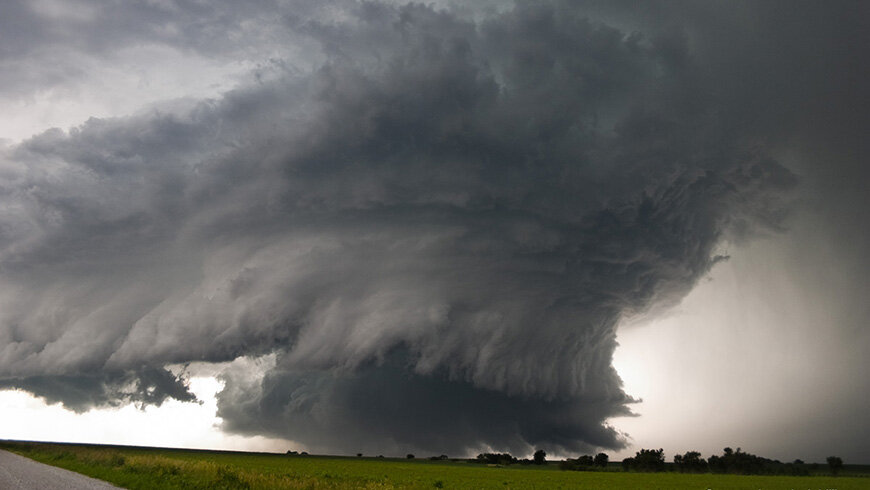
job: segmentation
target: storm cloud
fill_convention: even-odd
[[[50,130],[2,151],[0,171],[0,386],[20,388],[77,410],[126,402],[153,403],[194,398],[168,365],[268,357],[261,373],[231,367],[221,376],[227,385],[217,398],[225,431],[283,436],[321,451],[380,452],[410,450],[459,453],[487,448],[525,453],[535,446],[562,453],[621,447],[625,439],[606,420],[629,413],[632,401],[611,364],[619,321],[674,305],[721,259],[721,243],[782,229],[788,194],[797,177],[770,156],[730,96],[713,90],[716,74],[697,60],[685,32],[643,34],[592,19],[568,3],[537,3],[474,14],[429,6],[347,2],[332,4],[330,18],[287,14],[281,27],[317,46],[315,70],[283,67],[212,100],[120,118],[92,119],[68,131]]]

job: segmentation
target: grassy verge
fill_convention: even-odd
[[[385,489],[411,488],[415,489],[448,488],[504,489],[614,488],[733,489],[870,489],[870,479],[853,477],[789,477],[779,476],[695,475],[671,473],[576,472],[558,471],[551,465],[544,467],[488,467],[462,462],[304,456],[85,445],[13,442],[0,442],[0,447],[39,461],[68,469],[131,489]]]

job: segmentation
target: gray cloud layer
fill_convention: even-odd
[[[796,183],[793,174],[765,154],[753,102],[736,104],[730,78],[724,83],[703,39],[679,30],[638,34],[587,18],[585,11],[557,2],[528,4],[477,19],[418,5],[334,3],[329,18],[290,8],[284,28],[321,46],[324,63],[312,72],[287,69],[281,76],[240,87],[216,101],[204,101],[189,110],[89,121],[67,133],[52,129],[4,152],[0,170],[0,387],[20,387],[77,410],[126,401],[157,403],[169,397],[191,399],[182,379],[162,370],[170,364],[276,354],[276,363],[261,378],[228,371],[218,405],[227,430],[285,436],[321,450],[383,452],[388,450],[465,451],[488,446],[522,452],[534,446],[569,452],[624,444],[605,419],[627,413],[631,401],[610,363],[619,319],[677,302],[711,269],[722,241],[782,226],[785,192]],[[208,46],[208,36],[195,34],[190,46]]]

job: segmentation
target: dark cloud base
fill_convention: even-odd
[[[446,373],[414,374],[407,355],[394,354],[382,364],[366,366],[347,374],[319,371],[296,372],[278,369],[269,372],[261,382],[247,385],[234,380],[230,372],[223,376],[229,387],[219,395],[219,416],[225,419],[224,429],[245,434],[270,434],[303,441],[314,451],[327,452],[379,454],[401,454],[401,450],[422,453],[463,455],[481,449],[481,441],[490,447],[525,454],[542,445],[556,451],[571,453],[589,451],[596,447],[618,447],[622,442],[622,435],[612,428],[600,424],[607,417],[629,414],[624,405],[633,401],[620,392],[607,395],[549,400],[477,388],[469,382],[452,379]]]

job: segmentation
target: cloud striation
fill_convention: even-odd
[[[102,405],[194,399],[183,381],[165,366],[271,356],[259,372],[229,367],[218,400],[225,431],[287,437],[318,451],[382,453],[407,450],[460,453],[489,448],[524,453],[538,446],[557,453],[621,447],[625,439],[606,419],[628,413],[632,400],[611,364],[619,320],[676,303],[715,265],[722,241],[781,226],[784,192],[794,184],[795,176],[754,145],[708,88],[710,83],[682,36],[643,36],[587,19],[567,3],[538,3],[472,16],[428,6],[349,2],[332,4],[343,13],[326,20],[286,16],[286,28],[320,46],[323,62],[311,71],[288,69],[180,111],[154,111],[118,119],[92,119],[69,131],[50,130],[5,150],[0,158],[0,386],[20,388],[79,411]]]

